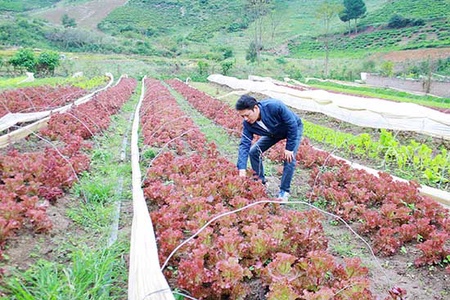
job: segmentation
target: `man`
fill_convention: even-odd
[[[241,140],[239,146],[239,152],[237,166],[239,170],[239,176],[246,176],[247,161],[250,156],[250,163],[255,175],[265,184],[265,178],[262,160],[262,154],[271,147],[280,141],[286,138],[286,146],[284,152],[284,164],[279,193],[277,198],[283,201],[288,201],[292,179],[295,169],[296,161],[295,157],[302,138],[303,130],[303,125],[301,119],[284,104],[280,101],[275,99],[268,99],[258,102],[255,98],[248,95],[243,95],[238,100],[236,104],[236,109],[239,114],[244,120]],[[253,145],[251,145],[254,135],[260,136],[260,139]]]

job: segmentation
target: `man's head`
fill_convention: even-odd
[[[242,95],[238,100],[236,103],[236,109],[241,117],[243,117],[245,121],[252,124],[258,120],[260,116],[260,111],[255,98],[248,95]]]

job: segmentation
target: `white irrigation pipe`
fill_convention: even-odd
[[[115,203],[114,217],[113,222],[111,226],[111,232],[110,237],[108,242],[108,246],[110,246],[117,240],[118,234],[119,223],[121,206],[121,200],[123,189],[123,178],[122,175],[119,179],[115,194],[120,197]],[[129,125],[122,141],[122,145],[120,155],[120,162],[124,164],[126,157],[126,149],[128,145],[128,139],[129,133],[131,129]],[[127,124],[131,124],[133,119],[132,113]]]
[[[302,201],[289,201],[289,202],[270,200],[259,200],[261,201],[254,202],[238,209],[226,212],[216,216],[210,220],[195,233],[190,237],[177,246],[169,255],[160,269],[162,270],[166,267],[170,259],[179,249],[197,236],[206,228],[212,223],[217,220],[221,218],[241,211],[259,204],[263,204],[274,203],[286,205],[287,204],[301,204],[306,205],[313,209],[337,219],[344,223],[346,227],[348,227],[352,233],[356,235],[367,247],[370,251],[374,259],[387,278],[387,275],[384,271],[382,267],[371,246],[357,233],[354,230],[345,220],[340,217],[336,215],[316,207],[308,202]]]
[[[301,204],[309,206],[309,207],[339,220],[355,235],[366,245],[380,270],[381,270],[387,280],[389,278],[375,254],[372,248],[364,238],[354,231],[351,227],[345,220],[338,216],[316,207],[308,202],[302,201],[289,201],[289,202],[269,200],[262,200],[247,205],[241,208],[231,211],[223,213],[211,219],[195,233],[190,237],[177,246],[169,255],[161,268],[161,272],[166,267],[170,259],[178,250],[189,242],[197,236],[206,228],[212,223],[217,220],[231,214],[237,213],[248,208],[261,204],[273,203],[285,205],[290,204]],[[355,284],[351,284],[341,289],[334,294],[335,295],[340,293],[354,285]],[[179,294],[190,299],[197,300],[197,299],[187,295],[176,292],[172,292],[175,294]],[[164,292],[166,290],[158,290],[146,296],[155,294],[160,292]]]
[[[142,90],[139,102],[136,108],[132,129],[131,146],[132,180],[133,202],[133,217],[131,235],[130,258],[128,285],[128,300],[140,300],[144,299],[154,291],[164,291],[164,293],[158,293],[156,299],[163,299],[174,300],[174,297],[166,280],[160,268],[154,230],[141,185],[141,174],[139,162],[138,131],[140,119],[139,112],[145,93],[145,76],[142,80]]]
[[[298,109],[323,113],[334,118],[342,120],[355,125],[366,127],[414,131],[428,135],[450,140],[450,121],[447,114],[426,107],[411,103],[404,103],[394,102],[382,99],[376,99],[376,101],[362,97],[349,95],[342,95],[335,93],[322,90],[312,90],[302,91],[292,88],[275,84],[273,80],[267,80],[265,78],[254,80],[249,75],[249,79],[239,79],[218,74],[213,74],[208,77],[208,81],[228,86],[233,89],[242,89],[254,92],[262,93],[273,98],[279,99],[285,103]]]

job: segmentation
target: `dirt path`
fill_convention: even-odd
[[[78,28],[97,30],[97,24],[116,8],[125,4],[129,1],[127,0],[93,0],[85,3],[69,6],[66,5],[62,6],[58,5],[54,8],[35,13],[35,16],[43,18],[54,24],[61,24],[61,19],[64,14],[67,14],[70,18],[74,18]]]

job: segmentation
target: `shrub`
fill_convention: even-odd
[[[248,28],[248,22],[244,22],[245,21],[241,22],[234,22],[229,25],[227,29],[228,32],[236,32],[244,30]]]
[[[32,50],[30,49],[22,49],[18,51],[14,54],[14,55],[9,61],[10,64],[15,68],[20,69],[24,69],[27,71],[31,72],[35,72],[37,61],[35,56]]]
[[[425,24],[424,20],[420,19],[410,19],[402,17],[401,15],[397,14],[393,15],[389,21],[388,26],[388,28],[403,28],[409,26],[421,26]]]
[[[221,64],[222,74],[224,75],[228,75],[230,70],[233,68],[234,64],[234,63],[235,62],[227,60],[229,61],[223,61]]]
[[[381,71],[382,75],[390,77],[393,76],[394,72],[394,63],[391,61],[386,61],[382,63],[381,67]]]
[[[60,65],[60,54],[54,51],[47,51],[42,53],[38,56],[37,61],[36,69],[38,73],[39,74],[44,76],[47,75],[54,75],[55,68]]]
[[[257,60],[258,50],[257,48],[258,46],[253,40],[250,44],[248,50],[247,48],[246,59],[247,61],[254,62]]]
[[[64,14],[61,19],[62,25],[66,28],[71,27],[75,27],[77,26],[76,22],[74,18],[70,18],[67,14]]]

